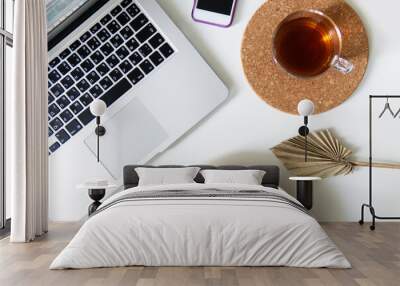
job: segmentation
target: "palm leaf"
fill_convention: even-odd
[[[298,176],[317,176],[322,178],[340,175],[346,175],[352,172],[355,166],[368,166],[368,162],[360,162],[349,160],[353,151],[346,147],[334,136],[330,130],[325,129],[319,131],[310,133],[307,138],[307,146],[308,150],[307,163],[304,159],[305,140],[303,136],[297,136],[280,143],[271,149],[275,155],[289,171]],[[373,167],[390,168],[400,169],[400,164],[380,163],[373,163]]]

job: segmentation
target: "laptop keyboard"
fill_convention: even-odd
[[[49,154],[53,153],[94,119],[89,109],[90,104],[94,98],[101,98],[108,107],[116,101],[149,74],[155,70],[168,58],[175,52],[172,46],[133,0],[122,0],[98,21],[85,31],[67,48],[61,52],[49,62],[48,83],[49,91],[48,95],[49,139]]]

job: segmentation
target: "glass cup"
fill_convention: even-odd
[[[308,9],[295,12],[286,17],[278,26],[273,35],[273,53],[274,61],[288,73],[294,76],[304,78],[308,78],[320,75],[332,67],[344,74],[348,74],[353,70],[354,66],[351,62],[341,56],[342,48],[342,35],[339,28],[333,20],[321,11]]]

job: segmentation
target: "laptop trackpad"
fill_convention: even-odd
[[[117,113],[107,121],[102,123],[106,130],[106,134],[100,138],[100,161],[104,167],[108,170],[113,177],[117,179],[122,175],[122,169],[124,165],[143,163],[155,155],[156,149],[169,137],[165,129],[161,126],[156,118],[142,103],[137,96],[133,99]],[[84,141],[88,148],[96,155],[97,153],[97,136],[93,131],[93,134],[86,138]]]

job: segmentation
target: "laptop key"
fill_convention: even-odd
[[[133,28],[136,32],[140,30],[148,21],[147,17],[142,13],[136,17],[136,18],[131,21],[129,25]]]
[[[106,90],[113,85],[113,83],[109,77],[108,76],[106,77],[101,80],[100,80],[99,84],[101,85],[104,90]]]
[[[53,68],[60,63],[61,59],[60,61],[60,58],[57,57],[55,58],[49,62],[49,66]]]
[[[73,118],[73,114],[67,109],[65,110],[60,114],[60,118],[66,123],[72,119]]]
[[[113,54],[107,58],[106,61],[108,65],[112,68],[114,67],[120,62],[117,56]]]
[[[168,58],[172,53],[173,55],[174,51],[168,43],[166,43],[162,45],[159,49],[162,54],[165,58]]]
[[[155,49],[165,41],[163,37],[162,37],[160,33],[156,33],[152,38],[150,38],[149,42],[151,46]]]
[[[103,91],[99,85],[97,83],[96,85],[92,87],[89,91],[92,96],[96,98],[100,96],[103,92]]]
[[[88,59],[86,59],[86,60],[82,62],[80,66],[81,66],[81,67],[86,73],[90,71],[94,66],[94,64]]]
[[[51,94],[48,92],[48,104],[49,104],[55,100],[55,97]]]
[[[111,22],[106,26],[109,31],[113,34],[117,32],[121,27],[114,19],[112,22]]]
[[[78,39],[81,40],[83,42],[85,42],[89,39],[91,34],[89,33],[91,32],[87,31]]]
[[[111,13],[111,15],[115,17],[115,16],[119,14],[122,10],[121,6],[117,5],[116,7],[112,9],[110,13]]]
[[[93,100],[93,98],[87,93],[85,93],[85,94],[81,96],[79,100],[80,100],[81,103],[85,106],[89,105]]]
[[[104,62],[102,63],[96,67],[97,72],[101,75],[99,76],[103,76],[109,72],[110,69]]]
[[[50,146],[49,149],[51,152],[54,152],[61,146],[60,143],[56,142]]]
[[[59,141],[62,145],[63,144],[68,141],[71,138],[68,134],[64,129],[61,129],[57,134],[56,132],[55,136]]]
[[[134,70],[127,75],[128,77],[134,85],[138,83],[138,82],[144,78],[144,74],[141,72],[139,68],[135,68]]]
[[[150,23],[149,23],[141,30],[136,34],[136,38],[142,43],[146,41],[149,38],[156,32],[156,28]]]
[[[64,96],[62,96],[56,101],[58,105],[59,105],[61,109],[63,109],[69,105],[70,103],[70,102],[67,97],[63,95]]]
[[[81,79],[84,75],[84,73],[80,67],[76,67],[71,73],[71,76],[77,81]]]
[[[139,14],[140,13],[140,9],[138,8],[136,4],[133,4],[127,8],[127,11],[132,18]]]
[[[116,18],[119,23],[123,26],[130,21],[130,18],[127,13],[123,12],[119,14]]]
[[[59,54],[59,55],[61,59],[64,59],[71,54],[71,52],[68,48],[64,50]]]
[[[53,120],[49,122],[49,124],[52,128],[55,132],[56,131],[61,128],[63,124],[61,120],[58,118],[57,118],[53,119]]]
[[[61,81],[61,83],[65,89],[69,89],[74,83],[74,80],[68,75],[64,77]]]
[[[130,51],[134,51],[135,50],[139,47],[139,43],[133,38],[132,38],[126,42],[126,45]]]
[[[54,132],[53,131],[49,126],[48,128],[48,136],[49,138],[52,134],[53,135]]]
[[[147,60],[145,60],[139,65],[142,70],[147,74],[149,74],[154,68],[154,67],[150,62],[150,61],[146,59]]]
[[[91,112],[89,108],[86,109],[78,115],[78,119],[84,124],[82,125],[87,125],[89,123],[94,119],[94,115]]]
[[[142,60],[143,59],[141,55],[137,52],[134,52],[130,57],[129,55],[129,59],[132,64],[135,65],[139,64]]]
[[[79,97],[80,96],[80,92],[74,87],[71,88],[71,89],[66,92],[66,94],[71,101],[73,101]]]
[[[109,32],[104,28],[102,30],[97,33],[97,37],[101,40],[100,41],[104,42],[110,38],[111,36]]]
[[[86,78],[89,82],[89,83],[93,85],[95,83],[100,79],[100,77],[94,70],[90,72],[86,77]]]
[[[106,57],[107,56],[113,52],[114,50],[114,49],[111,44],[107,42],[108,43],[106,43],[101,47],[100,48],[100,49],[103,53]]]
[[[140,54],[144,57],[147,57],[150,53],[151,55],[152,49],[147,43],[145,44],[143,44],[138,50]]]
[[[57,115],[60,111],[59,107],[55,104],[52,104],[48,106],[48,112],[51,117],[53,117]]]
[[[88,39],[87,45],[93,50],[97,49],[101,44],[98,39],[94,36],[89,40]]]
[[[108,107],[112,104],[128,91],[132,86],[127,79],[124,78],[112,86],[112,88],[107,91],[100,99],[104,101]]]
[[[89,31],[86,31],[80,38],[81,41],[84,42],[88,40],[90,38],[91,34]]]
[[[82,128],[82,126],[76,118],[69,123],[65,127],[67,130],[72,136],[79,132]]]
[[[61,85],[57,83],[57,84],[53,86],[50,90],[55,97],[57,97],[61,95],[64,91],[64,89]]]
[[[123,75],[117,68],[115,69],[112,71],[111,71],[109,75],[114,82],[118,81]]]
[[[85,45],[82,46],[82,47],[77,50],[77,52],[82,59],[85,59],[91,52],[89,48]]]
[[[107,24],[110,20],[111,21],[112,18],[111,15],[108,14],[104,16],[100,21],[103,25]]]
[[[90,57],[92,61],[96,64],[99,64],[104,58],[104,56],[99,52],[101,51],[97,51],[90,56]]]
[[[54,83],[56,83],[61,77],[60,73],[55,70],[54,70],[48,74],[48,78]]]
[[[129,50],[123,46],[119,48],[116,52],[117,56],[122,60],[129,55]]]
[[[132,29],[128,26],[125,26],[120,32],[120,33],[125,40],[126,40],[131,37],[134,33]]]
[[[90,86],[90,84],[84,79],[83,79],[77,83],[77,85],[78,89],[82,92],[85,92]]]
[[[77,49],[81,44],[82,43],[78,40],[74,41],[70,46],[70,49],[73,51]]]
[[[75,66],[81,62],[81,59],[75,54],[73,54],[67,58],[68,63],[72,66],[74,67]],[[78,52],[79,54],[79,49]]]
[[[119,67],[124,74],[125,72],[125,74],[129,72],[133,67],[129,62],[129,61],[126,60],[122,62],[119,66]]]
[[[125,8],[130,4],[131,4],[133,0],[124,0],[120,3],[123,8]]]
[[[123,38],[119,35],[118,34],[116,35],[112,38],[111,39],[110,41],[112,45],[116,48],[117,48],[124,42]]]
[[[63,62],[59,65],[58,64],[57,70],[64,75],[68,73],[71,70],[71,66],[69,65],[67,64],[69,63]]]
[[[92,34],[94,34],[100,30],[102,26],[98,23],[97,23],[91,27],[90,30]]]
[[[72,103],[69,107],[71,111],[75,114],[78,114],[83,108],[82,104],[81,104],[77,101],[76,101]]]
[[[149,56],[149,57],[152,63],[156,66],[158,66],[160,64],[164,61],[164,59],[158,51],[156,51]]]

